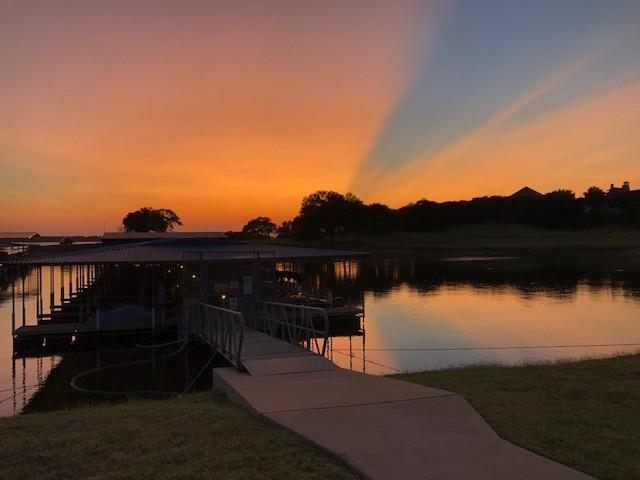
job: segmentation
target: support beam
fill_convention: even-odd
[[[64,270],[64,266],[60,264],[60,302],[61,306],[64,302],[65,297]]]
[[[26,322],[26,315],[25,294],[25,275],[21,270],[21,275],[22,297],[22,325],[25,326]]]
[[[50,278],[50,313],[52,313],[55,305],[55,298],[54,287],[55,283],[54,272],[54,266],[50,265],[52,266],[49,266]]]
[[[16,280],[13,280],[12,283],[12,335],[14,334],[15,330],[15,325],[16,315],[15,308],[16,310],[15,299],[15,284]]]
[[[40,268],[41,267],[37,266],[35,271],[36,277],[36,318],[39,323],[40,317],[40,304],[39,306],[40,289],[39,276]]]

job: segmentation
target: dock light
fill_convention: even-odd
[[[180,269],[183,269],[184,267],[184,265],[180,265]]]
[[[222,294],[221,297],[222,300],[225,300],[227,296],[225,295],[227,294]]]
[[[197,278],[196,274],[192,274],[192,279],[196,279]]]

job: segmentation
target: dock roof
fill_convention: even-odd
[[[222,232],[201,232],[171,231],[169,232],[106,232],[102,235],[102,239],[109,241],[116,240],[145,241],[165,239],[191,239],[196,238],[203,239],[224,239],[228,236]]]
[[[9,242],[10,241],[27,241],[33,238],[38,236],[38,233],[34,232],[0,232],[0,240]]]
[[[367,255],[362,252],[312,248],[278,245],[245,243],[233,241],[193,241],[157,240],[159,241],[144,242],[67,251],[46,255],[21,257],[4,262],[5,264],[24,265],[68,265],[91,264],[143,264],[176,263],[203,259],[214,262],[253,260],[258,257],[267,258],[274,258],[278,260],[313,258],[346,258]]]

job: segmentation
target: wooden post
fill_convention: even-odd
[[[40,306],[39,302],[40,294],[40,285],[39,280],[40,270],[40,266],[37,266],[35,271],[36,275],[36,317],[38,324],[40,320]]]
[[[152,331],[156,332],[155,331],[156,325],[156,278],[155,267],[152,266],[152,296],[151,294],[152,300],[151,313],[152,327]]]
[[[22,326],[25,326],[26,322],[26,316],[25,295],[25,276],[21,270],[21,275],[22,295]]]
[[[38,267],[39,274],[38,276],[39,288],[38,286],[39,294],[39,298],[37,298],[37,302],[39,303],[39,309],[41,316],[43,313],[43,304],[42,283],[42,267],[40,264]]]
[[[65,293],[64,282],[64,266],[60,264],[60,298],[61,306],[64,302]]]
[[[49,266],[50,272],[50,310],[53,315],[53,311],[55,304],[55,299],[54,286],[55,282],[54,273],[54,267],[55,266],[51,265]]]
[[[16,279],[12,280],[12,336],[15,331],[15,285]],[[15,368],[15,363],[14,366]]]
[[[12,381],[13,403],[13,410],[14,416],[16,413],[17,406],[16,391],[16,360],[14,356],[12,354]]]

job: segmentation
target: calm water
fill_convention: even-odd
[[[341,366],[375,374],[386,374],[402,371],[414,371],[480,363],[518,364],[524,362],[609,355],[640,350],[640,269],[636,259],[591,257],[568,260],[552,259],[507,259],[491,260],[467,258],[462,261],[440,261],[403,257],[372,257],[363,262],[355,274],[363,284],[366,313],[364,337],[332,338],[332,359]]]
[[[363,296],[365,309],[364,334],[331,338],[329,356],[341,366],[375,374],[432,369],[483,362],[516,364],[521,362],[610,355],[640,349],[640,264],[636,258],[599,257],[568,259],[453,259],[448,261],[402,256],[372,256],[360,262],[337,262],[328,268],[316,268],[307,273],[307,287],[320,293],[328,289],[336,296],[353,299]],[[55,357],[12,360],[11,323],[11,283],[4,283],[0,292],[0,414],[9,415],[22,410],[63,407],[80,400],[68,387],[68,380],[77,373],[99,364],[106,365],[128,360],[149,359],[148,363],[136,368],[105,373],[99,377],[86,379],[90,383],[115,389],[132,388],[179,389],[197,374],[209,357],[209,352],[196,349],[163,359],[172,349],[154,353],[132,350],[78,353]],[[28,323],[33,323],[35,312],[35,281],[30,275],[26,280],[27,295],[25,299]],[[43,274],[43,291],[48,292],[48,273]],[[16,309],[19,325],[21,321],[21,302],[18,298]],[[205,383],[211,379],[208,371],[203,377]]]

